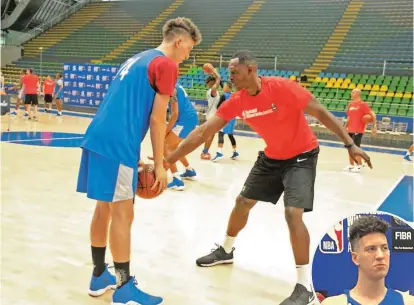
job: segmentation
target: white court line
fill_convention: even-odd
[[[19,140],[1,141],[2,142],[8,143],[23,142],[39,141],[39,140],[43,141],[48,140],[62,140],[79,139],[83,139],[83,137],[69,137],[67,138],[53,138],[35,139],[31,139]]]

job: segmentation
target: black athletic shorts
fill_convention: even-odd
[[[357,147],[360,147],[363,135],[363,133],[349,133],[349,136],[353,139],[354,143]]]
[[[52,94],[45,94],[44,99],[45,103],[52,103],[53,99],[53,98]]]
[[[26,94],[25,96],[25,100],[24,104],[38,105],[38,95],[36,94]]]
[[[240,194],[244,197],[249,199],[273,203],[276,204],[284,192],[284,202],[285,206],[290,206],[299,208],[303,208],[305,212],[313,211],[314,192],[314,188],[319,147],[287,160],[276,160],[268,158],[261,150]]]

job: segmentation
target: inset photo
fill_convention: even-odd
[[[329,228],[320,241],[314,255],[312,263],[312,280],[317,299],[316,304],[331,305],[414,305],[414,230],[412,226],[401,218],[392,214],[381,212],[356,214],[339,220]]]

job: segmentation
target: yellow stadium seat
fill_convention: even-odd
[[[333,83],[332,82],[328,82],[330,83],[327,83],[325,87],[328,88],[332,88],[333,87]]]
[[[385,92],[388,91],[388,86],[384,85],[382,85],[380,89],[381,92]]]
[[[341,84],[341,89],[348,89],[348,83],[345,83],[345,82]]]
[[[296,76],[294,75],[292,75],[288,78],[291,80],[295,81],[296,80]]]
[[[344,80],[344,83],[348,84],[351,83],[351,79],[347,78]]]
[[[412,93],[405,93],[403,96],[403,98],[412,98]]]
[[[372,89],[370,84],[367,84],[364,86],[364,90],[371,90]]]
[[[386,92],[386,97],[394,97],[394,92],[388,92],[387,94]]]
[[[353,83],[350,83],[348,89],[355,89],[356,87],[357,86]]]
[[[362,90],[364,87],[364,85],[363,84],[359,84],[358,83],[357,88]]]
[[[335,81],[340,84],[344,82],[345,81],[341,78],[339,78]]]
[[[336,82],[333,87],[334,88],[340,88],[341,84],[340,84]]]
[[[318,82],[318,83],[322,81],[321,77],[317,77],[314,82]]]
[[[331,82],[335,83],[336,82],[336,78],[332,78],[334,77],[330,78],[329,82]]]
[[[369,94],[369,96],[376,96],[378,93],[378,91],[371,91]]]
[[[329,78],[325,77],[322,79],[322,82],[326,83],[329,82]]]
[[[383,91],[380,91],[378,94],[378,96],[383,97],[387,94]]]
[[[374,85],[372,88],[373,91],[379,91],[380,88],[379,85]]]
[[[403,97],[403,94],[401,93],[395,93],[394,97],[401,98]]]

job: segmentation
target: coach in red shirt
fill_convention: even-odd
[[[360,147],[362,139],[365,129],[366,125],[363,120],[363,117],[368,114],[371,115],[373,124],[372,129],[372,135],[375,136],[377,131],[376,126],[376,115],[371,109],[369,105],[365,102],[361,100],[361,90],[356,88],[351,92],[351,96],[352,100],[348,106],[347,111],[347,116],[346,128],[348,131],[349,135],[353,140],[356,146]],[[362,165],[361,157],[356,156],[356,165],[354,165],[354,160],[349,154],[349,159],[350,165],[349,165],[343,169],[347,171],[351,171],[355,173],[359,172]]]
[[[38,95],[39,89],[39,79],[37,75],[33,74],[33,70],[30,68],[26,70],[26,75],[22,77],[22,85],[23,83],[21,94],[25,93],[25,117],[29,117],[29,119],[31,119],[30,114],[30,106],[33,105],[34,107],[34,111],[33,120],[37,120]]]
[[[291,243],[297,267],[297,283],[291,296],[280,304],[287,305],[307,305],[312,303],[314,299],[309,278],[309,235],[302,218],[303,212],[312,211],[313,207],[315,176],[319,149],[317,140],[307,122],[304,113],[314,116],[341,139],[352,156],[362,156],[370,166],[370,159],[361,149],[355,146],[352,139],[331,113],[326,110],[308,91],[295,82],[280,77],[258,77],[257,72],[257,63],[254,55],[247,51],[235,53],[229,64],[230,78],[237,90],[219,109],[214,117],[193,131],[166,160],[166,166],[193,151],[209,137],[220,130],[235,117],[239,116],[261,136],[266,144],[265,152],[259,152],[258,158],[243,187],[230,217],[224,243],[214,251],[196,261],[197,265],[204,267],[233,262],[233,244],[236,236],[246,225],[250,210],[259,200],[276,204],[284,191],[285,216],[290,233]]]

